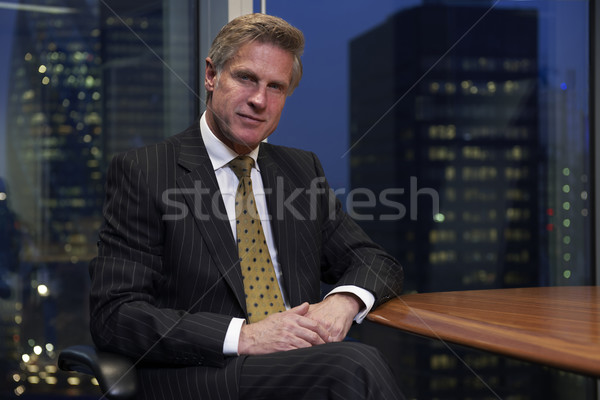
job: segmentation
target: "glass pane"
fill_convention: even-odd
[[[189,0],[167,1],[95,1],[55,0],[36,5],[24,2],[2,3],[0,7],[2,45],[6,55],[1,62],[0,121],[0,282],[2,383],[0,397],[50,395],[99,395],[89,378],[56,372],[57,351],[69,345],[91,343],[88,331],[88,262],[96,253],[97,232],[100,226],[106,163],[116,152],[159,140],[184,128],[196,117],[198,107],[196,71],[197,67],[196,2]]]
[[[285,17],[305,31],[307,42],[303,83],[289,100],[277,133],[271,137],[272,142],[310,149],[320,155],[333,187],[344,199],[349,211],[374,238],[406,265],[408,290],[431,291],[539,285],[577,285],[591,283],[588,102],[588,1],[434,1],[398,3],[386,2],[368,7],[358,2],[348,2],[340,10],[334,2],[321,2],[318,6],[292,5],[279,1],[268,1],[268,12]]]
[[[588,0],[562,1],[473,1],[360,1],[300,3],[272,0],[267,2],[267,13],[284,17],[304,31],[307,40],[303,81],[288,102],[278,130],[269,141],[311,150],[320,157],[331,184],[349,212],[373,238],[401,261],[406,271],[406,291],[441,291],[548,285],[592,285],[589,128],[589,4]],[[491,398],[495,395],[465,365],[485,375],[483,380],[506,398],[570,398],[562,388],[572,388],[581,399],[593,392],[594,381],[579,376],[567,375],[479,353],[460,358],[444,345],[424,344],[388,331],[376,341],[392,359],[410,396],[421,398]]]
[[[390,187],[404,188],[406,195],[393,199],[406,206],[406,214],[394,213],[392,195],[375,211],[375,220],[364,226],[405,262],[410,275],[411,290],[432,291],[558,284],[582,284],[590,282],[589,203],[587,199],[589,167],[587,124],[588,60],[586,42],[587,3],[583,2],[503,2],[496,7],[431,3],[394,14],[386,22],[353,39],[350,46],[351,102],[351,187],[367,187],[379,193]],[[387,48],[379,47],[378,64],[363,55],[388,36]],[[363,83],[377,72],[386,85],[374,87]],[[384,111],[390,111],[386,118],[375,124]]]

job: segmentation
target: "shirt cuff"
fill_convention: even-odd
[[[325,298],[335,293],[350,293],[355,295],[360,298],[366,307],[361,309],[355,317],[354,320],[356,323],[360,324],[371,310],[375,302],[375,298],[373,294],[369,291],[365,289],[356,286],[350,285],[343,285],[335,288],[328,293]]]
[[[238,356],[238,350],[239,340],[241,332],[242,327],[246,320],[239,318],[232,318],[225,336],[225,339],[223,345],[223,354],[226,356]]]

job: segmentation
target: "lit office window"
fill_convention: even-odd
[[[97,395],[98,390],[90,378],[70,376],[56,370],[57,351],[69,345],[91,343],[88,331],[88,262],[94,256],[104,194],[104,175],[107,162],[114,153],[159,140],[184,128],[193,120],[199,106],[196,94],[197,76],[196,2],[190,0],[170,1],[95,1],[55,0],[33,5],[28,2],[3,2],[0,6],[3,58],[1,62],[0,125],[0,342],[1,398],[89,394]]]

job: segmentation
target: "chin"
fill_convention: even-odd
[[[253,135],[250,137],[238,137],[237,144],[254,148],[264,140],[268,135],[266,136],[261,136]]]

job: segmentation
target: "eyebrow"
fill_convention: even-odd
[[[244,74],[253,77],[254,79],[258,79],[258,77],[256,73],[255,73],[251,70],[244,67],[240,67],[239,69],[232,69],[232,73],[237,76]],[[289,88],[290,82],[285,82],[278,80],[271,80],[273,81],[268,81],[268,84],[275,84],[280,86],[285,89]],[[291,77],[290,80],[291,82]]]

